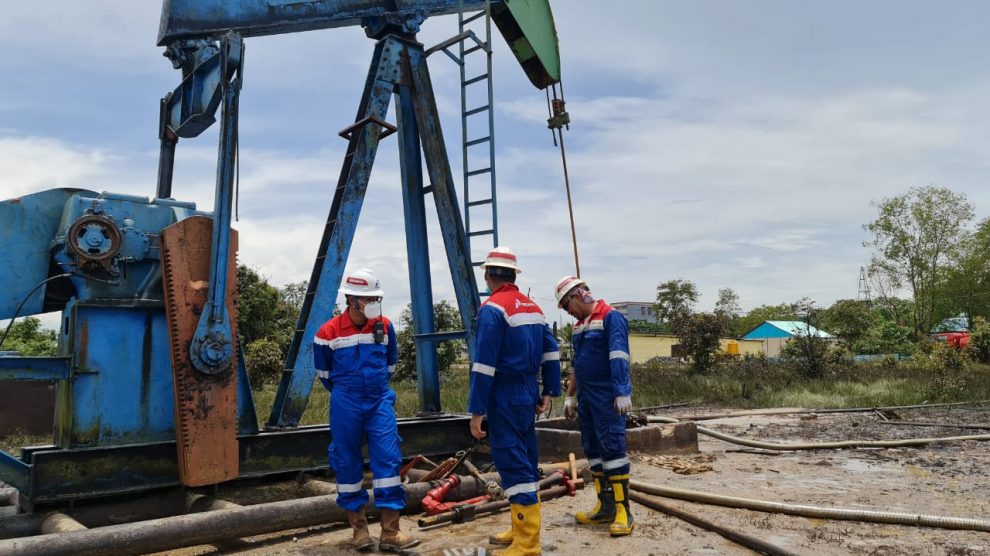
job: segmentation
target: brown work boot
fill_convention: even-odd
[[[379,551],[398,551],[413,547],[419,544],[420,540],[411,536],[400,532],[400,515],[398,510],[382,509],[379,512],[379,518],[382,530],[379,542]]]
[[[365,507],[361,507],[358,512],[347,512],[349,523],[353,531],[353,535],[349,546],[359,551],[364,551],[372,548],[373,542],[369,532],[367,519],[365,513]]]

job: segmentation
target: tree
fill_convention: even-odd
[[[940,301],[936,308],[937,318],[943,318],[961,313],[967,316],[971,324],[974,317],[979,316],[990,319],[990,219],[985,219],[979,223],[975,232],[961,241],[952,265],[948,270]]]
[[[413,336],[413,328],[412,309],[410,303],[403,311],[400,317],[402,328],[397,334],[399,357],[395,373],[395,380],[412,380],[417,377],[416,354],[416,343]],[[450,303],[445,300],[434,305],[434,319],[436,331],[440,332],[461,330],[463,326],[459,311]],[[447,373],[454,362],[464,353],[466,348],[464,340],[449,340],[437,343],[437,360],[438,372],[442,377]]]
[[[744,316],[738,318],[735,324],[736,328],[738,334],[744,334],[767,320],[779,320],[792,321],[797,319],[794,308],[791,304],[781,304],[779,305],[762,305],[751,310]]]
[[[299,316],[308,290],[308,282],[289,283],[280,289],[272,285],[254,269],[239,264],[237,277],[238,293],[238,316],[237,323],[239,340],[245,351],[245,362],[252,385],[257,386],[275,381],[282,373],[285,357],[294,335]],[[335,307],[334,316],[340,311]]]
[[[678,319],[677,333],[680,344],[686,353],[691,357],[693,370],[697,373],[705,373],[713,367],[720,344],[720,339],[724,333],[724,319],[716,314],[702,312],[686,315]]]
[[[15,321],[10,327],[6,337],[0,346],[0,350],[17,352],[20,356],[55,356],[57,351],[57,334],[55,330],[42,328],[42,322],[38,317],[29,316]],[[6,327],[2,327],[0,331],[1,337]]]
[[[697,287],[693,282],[683,279],[674,279],[660,284],[657,288],[657,295],[654,307],[659,322],[677,328],[677,322],[690,314],[699,297]]]
[[[853,350],[855,345],[867,334],[869,330],[879,322],[879,316],[870,309],[865,302],[850,299],[836,300],[833,305],[821,312],[820,321],[823,329],[837,337],[848,349]]]
[[[970,342],[967,347],[972,358],[981,363],[985,364],[990,363],[990,324],[982,317],[975,317],[972,321]]]
[[[802,374],[809,378],[822,378],[827,368],[828,341],[812,331],[818,328],[820,310],[815,306],[815,302],[808,298],[802,298],[793,305],[795,314],[805,323],[802,333],[797,334],[786,347],[784,354],[795,359]]]
[[[933,323],[939,288],[944,280],[946,265],[956,254],[962,237],[966,235],[967,227],[974,216],[973,207],[962,194],[957,194],[946,188],[932,185],[922,188],[912,188],[905,194],[886,199],[873,205],[880,209],[877,219],[863,227],[874,235],[872,240],[863,243],[874,250],[870,266],[871,272],[883,276],[893,288],[906,287],[911,291],[914,303],[911,319],[915,337],[920,338],[927,335]]]
[[[730,288],[721,288],[718,292],[718,297],[714,309],[714,313],[723,319],[725,332],[730,332],[734,334],[739,334],[740,332],[737,328],[737,323],[741,309],[739,305],[739,296],[735,291]]]

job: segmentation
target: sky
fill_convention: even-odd
[[[627,0],[612,2],[552,1],[560,42],[564,88],[572,124],[565,136],[582,273],[596,295],[610,301],[652,301],[659,283],[678,277],[696,282],[702,295],[699,308],[711,309],[719,288],[734,288],[744,309],[811,298],[820,306],[857,295],[859,269],[870,260],[863,225],[876,217],[874,202],[934,183],[966,195],[982,219],[990,212],[990,190],[984,186],[990,149],[990,36],[980,24],[990,17],[990,5],[979,1],[929,2],[898,0],[811,2],[760,0],[751,2]],[[0,201],[60,186],[153,196],[158,168],[158,102],[181,78],[155,45],[161,8],[156,2],[47,0],[9,3],[0,18]],[[247,39],[240,119],[239,259],[278,285],[309,279],[346,145],[336,132],[353,122],[374,44],[358,27]],[[529,83],[500,36],[495,38],[495,115],[500,241],[516,251],[523,271],[518,282],[554,321],[563,318],[552,297],[556,280],[575,271],[560,156],[546,127],[546,97]],[[370,267],[380,275],[386,293],[385,312],[396,316],[410,300],[396,141],[381,144],[347,267]],[[173,196],[212,211],[218,125],[201,136],[178,144]],[[439,54],[429,61],[456,182],[461,181],[458,68]],[[433,204],[427,202],[435,300],[454,298]],[[426,21],[418,38],[428,46],[457,33],[456,17],[436,17]],[[476,260],[487,247],[474,242]]]

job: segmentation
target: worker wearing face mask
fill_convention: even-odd
[[[537,444],[535,429],[535,415],[549,409],[551,397],[560,396],[560,370],[558,346],[540,308],[515,285],[516,275],[521,272],[511,249],[497,246],[482,265],[485,281],[491,294],[479,310],[474,356],[470,377],[469,411],[472,415],[470,429],[473,436],[480,439],[487,435],[481,428],[483,416],[487,418],[493,460],[506,496],[511,504],[511,528],[488,539],[494,544],[510,545],[501,555],[509,556],[538,555],[541,551],[540,541],[541,519],[538,492]]]
[[[594,477],[598,503],[591,512],[576,513],[576,521],[583,524],[610,523],[611,536],[631,535],[634,525],[628,498],[630,463],[626,456],[625,415],[631,408],[631,385],[629,367],[628,324],[624,316],[602,300],[596,300],[591,294],[585,281],[575,276],[567,276],[558,281],[555,290],[558,306],[578,320],[572,335],[574,373],[565,398],[565,416],[572,419],[579,416],[583,447]]]
[[[337,478],[337,504],[346,510],[353,533],[351,544],[354,549],[367,550],[373,546],[364,509],[370,497],[363,487],[362,439],[367,438],[375,499],[381,525],[379,550],[400,550],[415,546],[419,541],[399,531],[399,512],[405,507],[405,492],[400,480],[401,452],[394,405],[397,396],[388,384],[398,359],[396,336],[391,322],[382,315],[381,303],[383,292],[373,271],[361,268],[346,275],[340,291],[345,297],[346,309],[321,327],[314,340],[314,358],[318,377],[331,394],[329,417],[332,438],[329,448],[329,463]]]

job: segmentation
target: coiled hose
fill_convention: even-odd
[[[865,441],[855,440],[828,442],[806,443],[784,443],[766,442],[747,439],[715,431],[701,426],[697,426],[697,432],[728,442],[754,448],[783,451],[790,450],[804,450],[837,449],[871,447],[888,448],[918,446],[941,442],[974,441],[990,441],[990,434],[895,440]],[[678,419],[660,416],[648,416],[648,422],[657,423],[681,423]]]
[[[726,496],[662,486],[633,480],[629,482],[631,490],[653,495],[714,505],[813,518],[844,520],[950,529],[990,532],[990,521],[982,519],[868,510],[832,508],[790,504]]]

